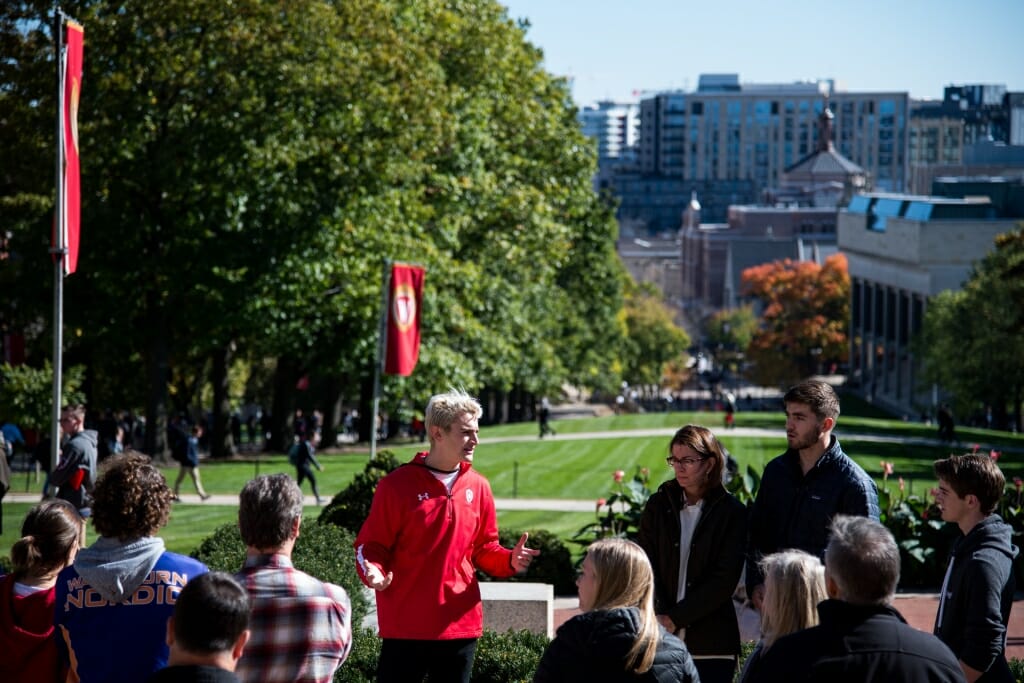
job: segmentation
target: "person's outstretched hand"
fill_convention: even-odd
[[[385,576],[379,567],[376,564],[366,563],[365,576],[369,586],[375,590],[380,591],[385,590],[391,583],[393,579],[393,572],[388,572]]]
[[[524,571],[528,568],[533,558],[540,554],[540,550],[527,548],[526,543],[528,539],[528,533],[524,533],[514,548],[510,560],[511,564],[517,573]]]

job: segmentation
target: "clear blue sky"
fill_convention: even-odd
[[[574,79],[573,96],[581,107],[599,99],[634,100],[633,91],[693,90],[701,73],[738,73],[742,82],[780,83],[832,77],[850,91],[908,91],[912,97],[941,99],[944,85],[980,83],[1005,84],[1011,91],[1024,91],[1024,0],[743,0],[498,0],[508,8],[511,19],[526,18],[532,23],[526,38],[544,51],[547,71]]]

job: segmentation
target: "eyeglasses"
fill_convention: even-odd
[[[693,467],[707,459],[706,457],[694,458],[687,458],[677,459],[670,456],[666,458],[666,462],[670,467],[688,469]]]

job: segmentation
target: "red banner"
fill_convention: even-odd
[[[385,373],[406,376],[412,373],[418,359],[420,340],[420,315],[424,274],[424,269],[420,267],[397,263],[392,266],[387,323],[387,343]]]
[[[64,241],[67,251],[64,266],[65,275],[76,272],[79,250],[80,220],[80,200],[78,134],[78,111],[81,86],[83,41],[83,26],[68,20],[66,36],[66,58],[63,77],[64,101],[63,105],[64,169]]]

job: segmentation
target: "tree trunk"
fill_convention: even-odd
[[[360,379],[360,389],[359,412],[358,429],[359,441],[366,443],[370,441],[371,435],[371,429],[376,429],[376,416],[373,409],[373,392],[374,386],[372,365],[368,370]]]
[[[147,328],[151,335],[148,340],[147,369],[149,389],[147,396],[146,413],[145,450],[153,459],[167,459],[168,392],[168,333],[165,315],[158,311],[152,295],[148,295],[150,300],[147,306]]]
[[[327,378],[325,390],[325,404],[324,419],[322,427],[322,441],[323,447],[334,446],[337,442],[337,436],[341,419],[342,406],[344,398],[342,388],[345,383],[341,377],[332,375]]]
[[[211,418],[211,426],[210,449],[212,458],[227,458],[235,453],[235,446],[230,426],[229,368],[232,355],[231,351],[232,343],[229,343],[215,350],[212,355],[212,368],[213,402]]]
[[[272,404],[270,424],[270,438],[266,448],[271,451],[282,452],[287,451],[291,444],[292,430],[294,411],[294,390],[299,375],[297,362],[292,357],[282,356],[278,358],[274,375]]]

